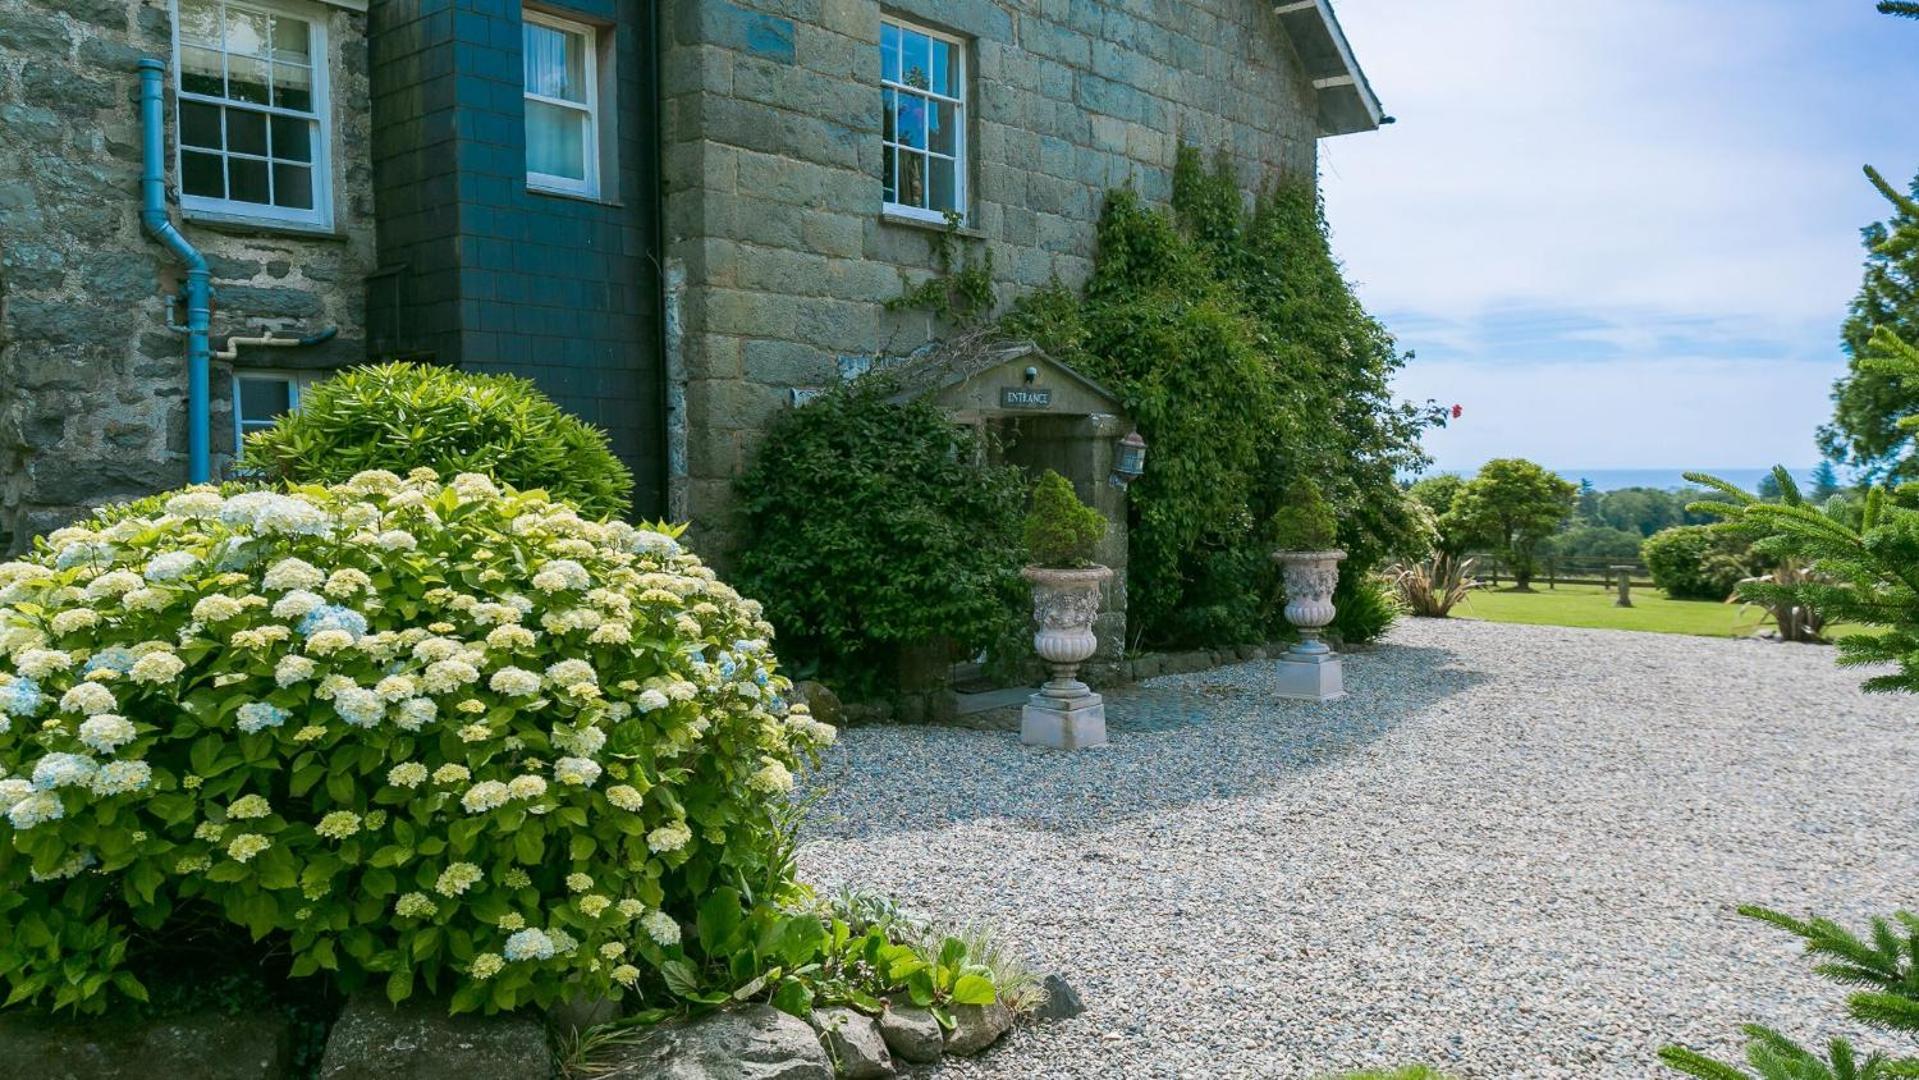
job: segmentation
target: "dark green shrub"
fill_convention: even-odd
[[[1027,552],[1035,565],[1052,568],[1074,568],[1090,565],[1097,545],[1108,529],[1108,523],[1098,511],[1079,500],[1071,482],[1056,472],[1047,469],[1034,485],[1031,509],[1023,522]]]
[[[1723,600],[1732,594],[1740,581],[1751,575],[1751,568],[1744,559],[1743,544],[1709,526],[1677,526],[1662,531],[1645,540],[1640,552],[1656,585],[1674,599]]]
[[[981,440],[928,402],[889,402],[891,386],[884,378],[869,377],[785,414],[773,427],[738,485],[744,528],[736,575],[743,592],[763,598],[784,660],[856,691],[873,691],[893,677],[902,647],[946,637],[970,652],[989,646],[1020,622],[1023,477],[1016,467],[988,464]]]
[[[1406,610],[1393,583],[1376,574],[1342,574],[1337,584],[1333,598],[1336,610],[1335,619],[1329,630],[1342,642],[1349,644],[1370,642],[1379,639]]]
[[[433,366],[397,363],[347,370],[305,391],[300,410],[246,439],[243,459],[272,478],[297,483],[340,483],[365,470],[381,469],[401,474],[423,466],[445,476],[480,472],[523,491],[542,489],[593,517],[624,517],[629,513],[633,479],[627,467],[612,453],[605,433],[560,408],[527,380],[512,376],[471,374]]]
[[[1272,517],[1273,544],[1278,551],[1322,551],[1332,549],[1337,539],[1337,519],[1325,501],[1318,484],[1306,479],[1298,479],[1287,487],[1284,501]]]

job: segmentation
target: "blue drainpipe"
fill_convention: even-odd
[[[168,248],[186,267],[185,299],[187,311],[188,435],[188,481],[196,484],[210,481],[210,436],[209,340],[211,291],[209,267],[204,257],[179,231],[170,220],[165,203],[163,60],[145,57],[139,61],[143,147],[141,186],[142,202],[141,218],[145,229]]]

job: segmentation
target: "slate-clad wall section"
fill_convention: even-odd
[[[382,147],[376,148],[383,271],[368,286],[378,349],[386,354],[425,356],[473,370],[528,376],[567,409],[608,430],[616,451],[637,473],[636,510],[645,516],[660,513],[664,470],[658,312],[660,291],[653,254],[658,200],[650,0],[582,0],[541,7],[613,35],[614,101],[602,102],[617,138],[616,168],[603,177],[601,198],[584,199],[531,191],[526,186],[521,19],[518,4],[467,0],[388,0],[375,4],[374,89]],[[387,136],[388,117],[401,129]]]
[[[668,265],[687,282],[672,300],[681,319],[668,344],[675,394],[683,393],[670,506],[693,519],[703,549],[719,554],[732,544],[731,486],[772,415],[789,406],[788,388],[825,386],[867,357],[906,353],[942,331],[923,312],[888,313],[884,305],[933,266],[928,229],[881,220],[879,37],[882,10],[971,39],[972,245],[991,249],[1002,299],[1058,278],[1076,284],[1090,270],[1096,221],[1106,189],[1131,183],[1151,200],[1165,200],[1178,141],[1230,153],[1250,186],[1279,174],[1311,177],[1316,160],[1313,90],[1267,0],[897,0],[884,6],[874,0],[680,0],[669,5],[662,76]]]

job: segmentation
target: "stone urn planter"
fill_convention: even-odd
[[[1339,564],[1347,555],[1342,550],[1276,551],[1273,557],[1281,566],[1287,600],[1283,615],[1299,631],[1301,638],[1279,661],[1279,694],[1284,697],[1318,701],[1332,700],[1344,696],[1342,667],[1338,655],[1320,639],[1323,629],[1333,621],[1336,611],[1332,598],[1339,576]]]
[[[1098,643],[1092,626],[1099,609],[1101,587],[1113,576],[1111,568],[1097,566],[1063,569],[1027,566],[1021,574],[1032,585],[1037,629],[1034,636],[1035,650],[1053,674],[1022,710],[1022,743],[1065,749],[1079,749],[1106,744],[1103,699],[1076,677],[1079,666],[1094,654]]]

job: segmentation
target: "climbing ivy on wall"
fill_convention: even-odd
[[[1420,522],[1398,487],[1398,477],[1428,464],[1418,440],[1423,428],[1444,422],[1439,409],[1394,403],[1389,379],[1405,360],[1391,335],[1362,308],[1333,256],[1318,194],[1309,179],[1272,183],[1247,205],[1239,178],[1224,159],[1208,167],[1194,147],[1181,148],[1170,210],[1150,209],[1129,189],[1110,192],[1100,220],[1096,268],[1081,294],[1056,285],[1022,298],[1002,320],[1002,330],[1027,337],[1119,394],[1151,446],[1146,474],[1132,486],[1129,585],[1129,635],[1137,646],[1218,644],[1263,639],[1279,629],[1270,522],[1293,478],[1310,477],[1322,487],[1340,517],[1340,542],[1351,553],[1342,582],[1360,583],[1368,569],[1420,542]]]

